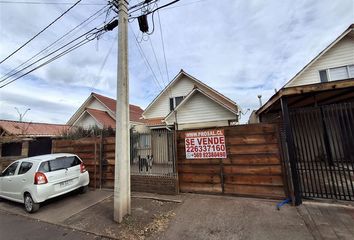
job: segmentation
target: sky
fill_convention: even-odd
[[[131,20],[129,24],[129,85],[130,103],[140,106],[144,109],[174,77],[182,69],[236,102],[242,108],[241,123],[247,122],[249,113],[260,106],[257,95],[262,95],[263,104],[278,90],[310,61],[354,22],[354,0],[218,0],[181,0],[177,3],[161,10],[154,15],[154,19],[148,18],[150,30],[154,27],[154,31],[151,35],[143,34],[139,31],[137,20]],[[68,54],[0,89],[0,119],[19,120],[19,115],[15,108],[22,114],[29,109],[23,119],[27,121],[65,124],[92,92],[96,92],[114,98],[116,97],[117,55],[117,29],[109,32]],[[27,2],[55,3],[60,4],[40,4],[6,3],[0,0],[0,60],[5,58],[69,8],[77,0],[33,0]],[[0,81],[9,72],[42,50],[105,6],[106,0],[84,0],[23,48],[0,65]],[[59,43],[65,43],[96,27],[100,27],[115,17],[115,11],[110,11],[108,15],[103,11],[96,19],[76,29]],[[159,6],[171,1],[159,0]],[[130,5],[136,4],[139,0],[130,0]],[[165,50],[166,62],[164,56],[163,47]],[[25,73],[29,68],[19,73]]]

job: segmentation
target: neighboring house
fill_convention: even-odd
[[[97,125],[100,129],[109,127],[115,129],[116,100],[96,93],[91,93],[89,97],[85,101],[70,119],[66,124],[72,126],[82,127],[86,129]],[[132,127],[139,131],[139,129],[144,129],[144,121],[141,119],[143,110],[138,106],[130,104],[129,108],[130,114],[130,123]]]
[[[24,122],[5,120],[0,120],[0,167],[14,160],[21,158],[51,153],[52,149],[52,139],[59,137],[68,130],[69,126],[65,125],[55,124],[42,123]]]
[[[142,114],[146,122],[147,126],[151,129],[172,129],[174,128],[179,130],[196,128],[217,127],[228,126],[231,124],[238,123],[238,114],[239,108],[235,102],[218,92],[192,76],[181,70],[177,75],[153,101],[148,106]]]
[[[354,23],[312,60],[299,72],[291,79],[256,112],[257,116],[263,118],[263,121],[267,121],[266,119],[279,119],[279,113],[281,108],[280,99],[285,96],[292,96],[293,100],[289,102],[289,107],[302,107],[327,104],[346,101],[354,97],[351,88],[354,84]]]
[[[349,79],[354,77],[354,24],[353,24],[345,31],[334,41],[321,52],[310,62],[294,77],[284,86],[285,88],[305,85],[335,81]]]
[[[310,62],[263,105],[256,113],[259,118],[260,122],[276,122],[282,127],[283,147],[284,151],[283,156],[291,176],[295,195],[295,204],[301,203],[301,197],[320,198],[327,198],[343,200],[354,200],[353,186],[354,182],[354,137],[353,133],[354,123],[354,23]]]

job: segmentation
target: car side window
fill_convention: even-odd
[[[18,174],[19,175],[24,174],[29,171],[32,167],[33,164],[29,162],[22,162],[19,169]]]
[[[18,164],[18,162],[15,162],[9,166],[3,173],[2,176],[11,176],[15,175],[15,172],[17,168]]]
[[[38,170],[39,171],[44,173],[49,172],[50,172],[49,162],[47,160],[46,162],[42,162]]]

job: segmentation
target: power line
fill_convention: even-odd
[[[72,51],[84,45],[93,40],[94,40],[94,38],[92,39],[85,39],[61,53],[50,59],[38,66],[27,72],[12,80],[0,86],[0,88],[2,88],[23,77],[40,68],[63,56]]]
[[[79,42],[62,52],[50,59],[38,66],[16,78],[8,82],[3,84],[0,88],[2,88],[6,86],[24,76],[25,76],[41,67],[42,67],[51,62],[59,58],[89,42],[95,39],[99,36],[101,36],[103,31],[109,31],[113,30],[117,25],[118,27],[118,21],[113,21],[98,29],[94,28],[84,34],[73,40],[64,46],[58,49],[44,57],[31,64],[32,65],[25,67],[27,68],[31,66],[53,54],[66,47],[75,41],[84,36],[85,36],[85,38]],[[24,70],[23,68],[21,71]]]
[[[76,30],[77,30],[81,27],[82,28],[90,23],[96,19],[104,13],[105,12],[104,10],[101,14],[100,12],[106,8],[107,8],[107,4],[106,6],[102,8],[93,14],[85,20],[78,25],[73,28],[69,31],[64,34],[58,39],[36,54],[18,66],[14,69],[6,73],[5,75],[0,78],[0,83],[4,81],[13,75],[10,75],[13,73],[18,69],[38,56],[45,52],[46,52],[53,47],[63,39]],[[14,75],[15,75],[18,73],[17,71]]]
[[[148,37],[150,45],[152,49],[155,60],[158,67],[158,69],[159,71],[164,85],[166,85],[164,79],[161,69],[160,64],[159,64],[155,50],[151,40],[151,37],[150,36]]]
[[[111,45],[106,55],[100,68],[98,72],[97,79],[93,81],[93,82],[90,89],[92,93],[93,89],[97,84],[104,68],[110,55],[112,52],[114,46],[115,46],[114,42],[115,43],[118,37],[118,35],[116,35],[116,37],[114,41],[112,41]]]
[[[20,4],[37,5],[71,5],[75,3],[73,2],[50,2],[32,1],[29,2],[25,1],[0,1],[0,4]],[[90,5],[95,6],[102,5],[106,5],[108,4],[100,3],[81,3],[78,5]]]
[[[78,4],[82,1],[80,0],[77,1],[77,2],[64,12],[52,22],[39,32],[26,42],[23,45],[13,52],[8,56],[0,62],[0,64],[1,64],[16,53],[30,42],[42,33],[57,21],[72,9]]]
[[[137,37],[133,29],[131,27],[132,33],[133,31],[134,38],[140,54],[144,60],[145,63],[148,69],[152,72],[154,79],[155,82],[161,90],[163,89],[160,83],[157,78],[155,73],[152,68],[143,50],[139,42],[138,41]],[[129,25],[130,27],[130,24]]]
[[[34,62],[27,66],[8,76],[2,80],[0,82],[2,82],[14,76],[18,73],[23,71],[39,62],[56,53],[67,46],[78,40],[84,36],[88,35],[89,34],[95,30],[97,30],[98,29],[94,28],[89,31],[83,34],[71,41],[65,45],[61,47],[60,47],[43,57]]]
[[[167,78],[167,84],[170,81],[168,67],[166,55],[165,48],[163,33],[162,29],[162,25],[161,23],[159,11],[156,13],[158,13],[158,17],[160,29],[160,34],[162,45],[164,57],[165,66],[166,70]]]

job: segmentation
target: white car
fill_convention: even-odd
[[[83,192],[86,192],[89,184],[89,175],[81,159],[73,154],[61,153],[59,154],[51,154],[32,157],[18,160],[9,165],[0,175],[0,197],[20,203],[24,203],[26,211],[32,213],[39,209],[39,204],[51,198],[79,189]]]

